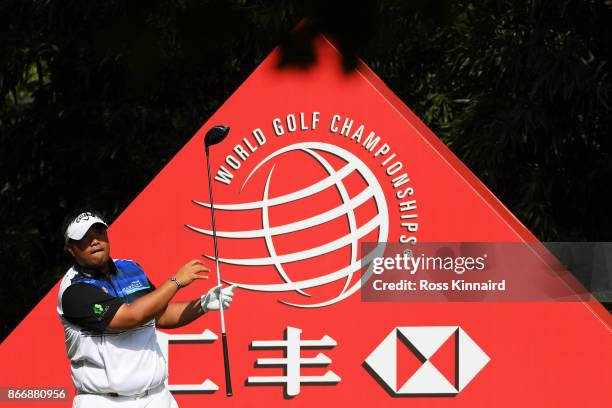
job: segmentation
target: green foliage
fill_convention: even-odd
[[[610,101],[611,94],[610,67],[612,23],[612,8],[603,1],[534,1],[479,1],[439,2],[437,11],[426,16],[409,2],[385,2],[381,30],[366,54],[366,60],[390,86],[449,146],[514,213],[543,241],[611,240],[612,220],[608,215],[612,185],[612,152],[609,132],[612,116]],[[393,42],[388,48],[380,45],[392,38]]]

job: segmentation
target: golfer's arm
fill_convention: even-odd
[[[157,317],[156,324],[157,327],[170,329],[180,327],[190,323],[205,313],[200,306],[200,298],[187,302],[180,302],[170,303],[162,314]]]
[[[107,330],[124,330],[137,327],[149,321],[164,312],[167,307],[169,302],[176,293],[178,289],[176,284],[170,281],[166,281],[165,283],[153,291],[131,303],[121,305],[113,318],[107,327]]]

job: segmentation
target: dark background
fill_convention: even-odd
[[[0,339],[4,339],[66,271],[69,260],[63,252],[61,225],[65,214],[77,207],[96,207],[112,221],[136,196],[275,46],[281,42],[285,64],[309,65],[309,40],[320,30],[334,38],[344,54],[347,76],[360,56],[472,170],[539,239],[545,241],[612,241],[612,193],[611,105],[612,7],[609,1],[520,0],[500,1],[395,0],[379,1],[244,1],[231,0],[65,1],[0,0]],[[310,21],[301,32],[289,33],[306,16]]]

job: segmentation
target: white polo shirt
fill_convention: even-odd
[[[131,395],[138,394],[156,387],[164,383],[167,377],[167,363],[157,343],[154,320],[134,329],[118,332],[109,332],[106,328],[119,308],[124,303],[130,303],[155,289],[144,272],[134,261],[114,260],[115,270],[107,276],[98,271],[86,269],[76,265],[69,269],[62,280],[59,291],[57,311],[64,328],[67,354],[71,364],[72,381],[77,390],[88,393]]]

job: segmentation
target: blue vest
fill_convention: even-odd
[[[131,303],[137,299],[153,290],[151,284],[142,268],[136,262],[129,260],[112,260],[115,266],[115,271],[107,276],[98,271],[76,266],[75,268],[79,273],[73,277],[70,284],[86,284],[96,286],[111,296],[120,298],[126,303]]]

